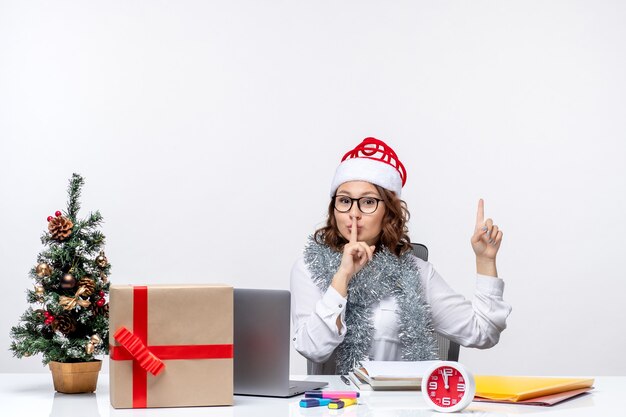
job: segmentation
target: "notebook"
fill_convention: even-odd
[[[355,372],[348,372],[348,377],[352,384],[362,391],[370,391],[373,389],[371,385],[363,377],[357,376]]]
[[[326,386],[328,382],[312,381],[289,381],[290,349],[290,292],[285,290],[246,289],[234,288],[234,394],[239,395],[289,397]]]
[[[438,361],[361,361],[361,367],[355,367],[352,374],[361,382],[370,386],[374,390],[420,390],[423,373],[429,368]],[[356,386],[361,389],[359,385]]]
[[[398,379],[388,378],[381,380],[374,378],[370,378],[364,370],[359,368],[354,368],[352,375],[356,377],[364,384],[368,385],[371,390],[419,390],[421,383],[421,379],[413,378],[408,378]],[[358,386],[356,386],[360,389],[364,389]]]

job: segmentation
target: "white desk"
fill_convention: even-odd
[[[330,410],[324,407],[310,408],[300,408],[298,404],[303,395],[285,399],[239,396],[235,396],[235,405],[231,407],[212,407],[122,410],[113,409],[109,403],[109,391],[108,374],[100,375],[96,393],[67,395],[55,393],[52,385],[51,374],[0,374],[0,408],[2,416],[21,417],[39,416],[62,417],[149,416],[195,416],[238,417],[288,416],[295,417],[337,416],[354,417],[372,416],[393,417],[441,417],[446,416],[427,409],[419,391],[378,392],[370,391],[361,392],[360,405],[338,410]],[[580,416],[626,416],[626,410],[623,406],[626,388],[626,377],[598,377],[591,393],[551,407],[543,407],[473,402],[462,414],[468,416],[495,416],[500,417],[521,415],[554,417],[561,416],[575,417]],[[312,379],[329,381],[332,389],[347,389],[337,376],[318,376],[314,377],[294,376],[294,379]]]

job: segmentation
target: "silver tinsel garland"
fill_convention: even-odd
[[[419,277],[419,270],[412,254],[408,253],[398,257],[384,247],[375,253],[373,259],[351,279],[349,284],[345,318],[347,330],[344,341],[335,349],[337,374],[345,374],[362,361],[368,359],[374,329],[372,321],[372,307],[384,297],[391,296],[395,298],[399,309],[399,335],[403,360],[427,360],[438,359],[438,346],[434,334],[430,309],[425,299]],[[323,292],[327,290],[341,262],[342,254],[333,250],[326,245],[317,242],[311,235],[304,251],[304,261],[312,275],[312,279]]]

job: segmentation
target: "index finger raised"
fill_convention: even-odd
[[[478,204],[477,214],[476,221],[476,225],[479,226],[483,224],[484,222],[484,202],[482,198],[480,198]]]
[[[357,235],[358,231],[357,222],[356,218],[352,217],[352,221],[350,238],[350,242],[357,242]]]

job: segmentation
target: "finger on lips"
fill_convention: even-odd
[[[355,218],[352,218],[352,222],[350,234],[350,242],[357,242],[357,237],[358,229],[357,222]]]

